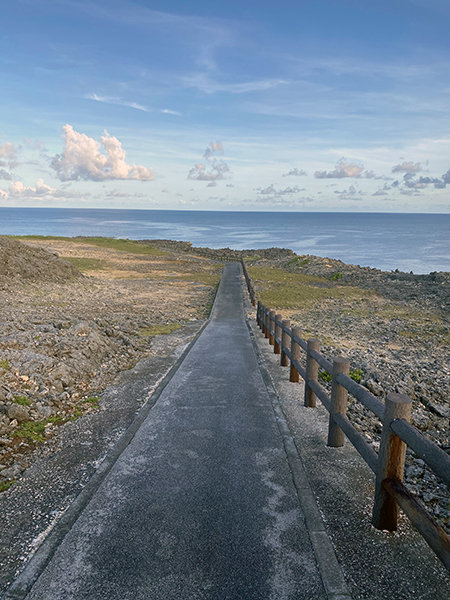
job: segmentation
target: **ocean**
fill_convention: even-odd
[[[290,248],[298,254],[311,254],[339,259],[347,263],[373,267],[388,271],[397,269],[420,274],[435,271],[450,271],[450,214],[337,213],[285,212],[239,212],[193,211],[91,209],[51,208],[18,208],[0,207],[0,235],[20,235],[103,236],[134,239],[167,239],[189,241],[196,246],[241,249],[276,247]]]

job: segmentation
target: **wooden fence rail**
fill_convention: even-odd
[[[280,354],[280,365],[290,367],[290,381],[297,382],[302,377],[305,383],[304,406],[314,407],[318,397],[329,413],[328,446],[337,447],[344,445],[344,435],[349,440],[376,476],[372,524],[378,529],[392,531],[397,530],[398,506],[402,509],[450,572],[450,538],[443,529],[403,484],[406,447],[410,447],[446,484],[450,486],[450,457],[436,444],[427,438],[410,423],[412,400],[403,394],[389,393],[384,404],[366,389],[349,377],[349,361],[343,357],[337,357],[331,362],[320,351],[320,342],[316,339],[303,340],[299,327],[292,328],[289,322],[258,301],[256,318],[258,325],[274,347],[274,353]],[[348,392],[382,421],[382,432],[378,454],[351,422],[347,415],[347,400]],[[319,367],[331,375],[331,395],[319,382]],[[243,269],[248,288],[254,296],[254,290],[244,264]],[[300,362],[302,353],[306,355],[304,363]]]

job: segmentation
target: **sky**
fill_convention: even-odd
[[[450,0],[229,0],[225,2],[200,1],[94,0],[0,0],[0,206],[36,206],[198,210],[331,211],[449,213],[450,204]]]

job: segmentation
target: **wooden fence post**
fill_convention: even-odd
[[[261,303],[258,299],[257,305],[256,318],[257,325],[260,326],[260,315]]]
[[[347,390],[336,381],[337,374],[341,374],[349,375],[350,367],[350,361],[343,357],[336,357],[333,362],[332,378],[331,401],[329,420],[328,438],[327,445],[331,447],[340,447],[344,445],[345,437],[344,433],[341,428],[337,425],[333,419],[333,415],[337,413],[345,415],[347,410],[347,402],[348,394]]]
[[[281,349],[280,366],[289,366],[289,361],[288,357],[283,350],[283,346],[287,348],[289,341],[290,336],[288,331],[286,330],[290,328],[290,320],[284,319],[282,322],[282,335],[281,337],[282,341],[281,345]]]
[[[270,309],[266,308],[264,310],[264,337],[268,338],[269,337],[270,321],[269,310]]]
[[[294,359],[295,360],[300,363],[301,353],[301,348],[299,344],[294,341],[294,336],[301,337],[301,330],[298,326],[291,329],[291,356],[290,379],[291,382],[299,382],[300,378],[299,373],[293,363]]]
[[[274,325],[275,317],[275,312],[276,311],[273,310],[269,311],[269,344],[273,346],[274,344],[274,335],[275,323]]]
[[[316,360],[312,358],[310,354],[311,350],[320,351],[320,341],[315,338],[307,339],[307,349],[306,372],[305,390],[304,401],[304,406],[309,407],[316,407],[316,396],[310,388],[308,384],[310,380],[318,382],[318,375],[319,365]]]
[[[383,421],[383,427],[378,458],[378,466],[375,487],[375,495],[372,519],[372,524],[378,529],[392,531],[397,530],[398,506],[394,498],[389,495],[382,485],[385,479],[395,479],[401,482],[403,478],[406,450],[406,444],[389,428],[393,420],[400,419],[410,422],[412,401],[407,395],[393,393],[389,393],[386,400]]]
[[[282,334],[282,330],[281,325],[282,324],[274,323],[274,354],[280,354],[281,350],[281,347],[279,342],[277,342],[276,338],[282,339],[281,338]],[[281,322],[282,316],[281,314],[276,314],[275,317],[275,321],[277,321]]]

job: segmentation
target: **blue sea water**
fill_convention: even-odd
[[[27,235],[32,234],[74,236],[103,236],[136,239],[166,239],[190,241],[196,246],[225,247],[240,249],[275,247],[289,248],[300,254],[312,254],[340,259],[344,262],[388,270],[412,271],[416,273],[428,273],[432,271],[450,271],[450,214],[339,213],[279,212],[239,212],[91,209],[33,208],[18,208],[0,207],[0,235]]]

